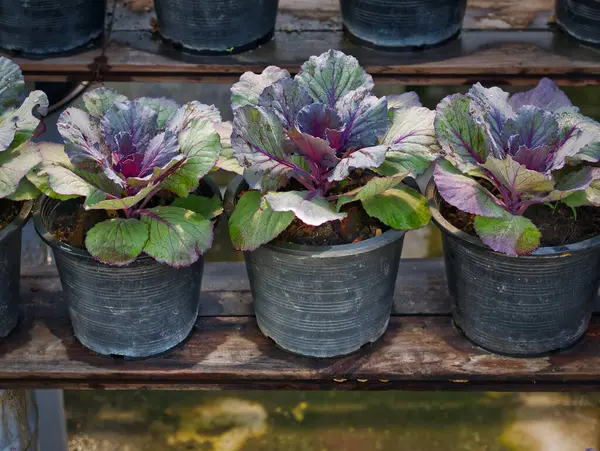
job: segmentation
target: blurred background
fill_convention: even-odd
[[[371,450],[450,451],[583,451],[589,447],[600,447],[600,394],[398,392],[174,391],[65,391],[64,398],[70,451],[171,451],[194,450],[235,451],[367,451]],[[229,104],[229,84],[137,83],[105,83],[130,97],[148,96],[172,98],[182,104],[193,99],[216,105],[228,121],[232,116]],[[434,225],[422,230],[409,232],[404,248],[403,258],[441,257],[441,237]],[[376,95],[395,94],[412,90],[417,91],[425,105],[432,108],[447,94],[466,91],[467,87],[416,87],[380,84],[376,86]],[[585,114],[600,120],[600,87],[572,87],[564,90]],[[51,255],[38,239],[30,222],[24,233],[24,265],[51,264]],[[226,221],[221,221],[214,246],[206,257],[213,261],[242,260],[241,254],[234,252],[228,239]],[[81,88],[77,85],[37,84],[35,88],[44,89],[55,104]],[[77,95],[45,119],[48,131],[39,139],[61,142],[54,123],[63,108],[81,102]],[[217,172],[211,175],[224,190],[230,178],[228,174]],[[418,179],[422,187],[427,183],[429,173]]]

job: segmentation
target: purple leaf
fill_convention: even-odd
[[[551,148],[548,146],[539,146],[533,149],[525,146],[520,146],[517,151],[513,156],[513,159],[517,162],[525,166],[527,169],[543,173],[545,173],[548,167],[547,162],[551,152]]]
[[[348,177],[351,169],[354,168],[374,168],[380,166],[384,161],[389,147],[384,145],[380,145],[356,150],[347,157],[341,159],[327,179],[329,181],[340,181]]]
[[[537,228],[528,218],[504,212],[504,215],[500,218],[496,218],[476,216],[474,223],[474,227],[477,234],[483,242],[493,250],[499,252],[512,256],[524,255],[530,253],[539,247],[541,234]]]
[[[503,216],[505,211],[497,198],[478,182],[462,174],[449,162],[445,160],[441,160],[436,163],[433,177],[437,188],[443,199],[451,205],[465,212],[482,216],[499,218]]]
[[[563,91],[562,92],[553,81],[547,78],[543,78],[535,88],[529,91],[515,94],[508,100],[510,104],[516,111],[524,106],[532,106],[551,111],[566,107],[571,107],[572,103]]]
[[[389,122],[387,107],[387,102],[385,98],[380,99],[374,96],[366,89],[360,89],[349,93],[339,100],[337,107],[337,111],[345,125],[341,142],[341,147],[337,147],[337,150],[343,150],[349,148],[354,148],[358,149],[376,145],[378,141],[386,132]]]
[[[156,135],[157,127],[157,113],[151,109],[137,102],[118,102],[113,105],[101,119],[101,129],[104,140],[111,150],[113,154],[118,154],[119,150],[115,141],[115,136],[122,132],[127,132],[131,138],[131,143],[135,152],[144,152],[150,141]]]
[[[301,109],[296,118],[296,125],[299,131],[303,132],[318,138],[324,139],[327,137],[329,129],[334,130],[339,129],[343,124],[342,120],[335,110],[330,108],[323,104],[315,103]]]
[[[77,166],[82,163],[93,162],[103,162],[109,157],[109,151],[101,144],[102,136],[98,127],[93,123],[89,114],[76,108],[67,108],[59,117],[57,123],[57,127],[60,134],[65,142],[65,151],[72,163]]]
[[[554,187],[554,182],[551,175],[547,175],[543,173],[528,169],[513,159],[511,155],[506,155],[505,159],[500,159],[490,156],[482,167],[486,169],[492,173],[497,181],[499,182],[512,193],[514,199],[520,193],[531,193],[550,192]]]
[[[330,50],[318,56],[312,56],[302,65],[301,70],[294,79],[307,90],[315,102],[322,103],[333,108],[340,99],[352,91],[362,88],[370,91],[374,86],[372,77],[363,70],[356,59],[337,50]]]
[[[268,110],[273,110],[280,119],[286,129],[290,129],[293,125],[299,112],[306,106],[311,104],[312,100],[308,92],[292,79],[288,78],[283,78],[264,89],[258,100],[258,106],[264,107]]]
[[[322,166],[328,168],[335,166],[339,161],[339,160],[334,149],[330,147],[327,141],[309,134],[300,132],[293,128],[288,134],[288,136],[295,145],[301,155],[307,159],[313,162],[318,166]]]
[[[536,107],[529,106],[525,106],[518,110],[514,118],[508,119],[502,133],[502,139],[509,153],[513,155],[523,146],[533,149],[534,148],[546,145],[552,146],[557,141],[559,132],[558,124],[552,113],[548,112]]]

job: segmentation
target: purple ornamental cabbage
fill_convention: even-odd
[[[523,215],[530,205],[559,202],[572,206],[589,205],[600,205],[600,168],[594,167],[600,158],[600,124],[580,114],[563,92],[550,79],[542,79],[537,87],[532,90],[511,96],[497,87],[487,89],[478,83],[465,95],[451,95],[442,100],[436,109],[435,130],[444,158],[435,165],[434,180],[440,194],[446,202],[465,212],[475,215],[474,228],[481,240],[493,250],[513,256],[530,253],[540,246],[540,233],[536,226]],[[481,181],[494,187],[491,192]]]
[[[402,229],[420,228],[428,223],[430,216],[425,200],[419,193],[400,183],[407,176],[422,173],[438,155],[433,128],[434,112],[422,107],[415,93],[379,98],[373,95],[373,79],[360,66],[357,60],[338,51],[331,50],[305,62],[298,75],[292,78],[286,70],[271,66],[258,75],[248,72],[232,88],[232,106],[234,113],[232,140],[233,154],[243,168],[244,177],[252,190],[241,197],[230,220],[230,234],[235,248],[251,250],[275,238],[296,218],[309,225],[318,226],[326,222],[344,219],[346,213],[340,210],[347,202],[360,201],[367,213],[393,228]],[[378,175],[362,186],[343,195],[332,195],[330,190],[347,179],[353,169],[369,169]],[[295,179],[304,190],[286,190],[291,179]]]
[[[101,262],[119,266],[129,264],[143,252],[159,262],[178,267],[192,265],[211,245],[213,234],[211,219],[222,211],[218,196],[208,199],[192,193],[198,187],[200,179],[212,169],[219,156],[220,140],[217,130],[222,119],[215,107],[192,102],[181,107],[171,100],[156,98],[142,98],[132,101],[113,90],[100,88],[83,95],[84,109],[69,108],[62,113],[56,125],[66,145],[44,143],[40,146],[44,160],[30,179],[46,195],[63,200],[80,196],[85,197],[84,208],[106,210],[116,217],[97,224],[88,232],[85,244],[90,254]],[[170,199],[177,197],[170,205],[151,205],[150,201],[157,198]]]
[[[17,201],[33,199],[40,193],[26,178],[27,173],[41,161],[41,155],[39,149],[30,139],[36,137],[45,130],[39,118],[47,113],[48,99],[42,91],[31,92],[25,99],[25,83],[19,66],[6,58],[0,56],[0,198],[7,198]]]

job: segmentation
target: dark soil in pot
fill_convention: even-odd
[[[0,47],[11,51],[40,55],[65,52],[73,50],[83,46],[102,35],[104,27],[104,20],[106,0],[0,0]]]
[[[17,324],[19,313],[20,285],[21,239],[21,233],[33,206],[33,202],[14,202],[4,199],[0,199],[0,338],[6,337]]]
[[[269,41],[273,37],[278,4],[278,0],[154,0],[160,34],[167,42],[172,43],[175,47],[202,54],[231,54],[249,50]]]
[[[528,209],[527,215],[542,231],[542,246],[531,254],[517,257],[509,256],[492,251],[479,240],[472,230],[472,216],[445,205],[432,181],[427,190],[434,221],[442,231],[445,261],[454,321],[472,342],[494,352],[517,356],[536,356],[567,348],[577,342],[586,331],[600,284],[600,224],[598,210],[590,207],[578,208],[576,220],[570,208],[558,207],[554,210],[544,205]]]
[[[245,256],[258,325],[263,333],[274,340],[279,347],[296,354],[314,357],[333,357],[352,353],[368,343],[376,341],[385,331],[389,322],[402,247],[404,231],[376,229],[372,232],[368,219],[348,235],[341,232],[344,226],[337,224],[325,234],[323,226],[306,234],[294,233],[295,222],[278,239],[251,252],[246,252]],[[229,187],[225,202],[231,208],[239,196],[248,187],[240,176]],[[306,245],[282,241],[288,237],[297,241],[312,242],[347,241],[351,244]]]
[[[600,1],[596,0],[556,0],[556,20],[559,26],[570,35],[578,39],[586,42],[600,45]]]
[[[192,330],[196,321],[199,305],[199,297],[204,263],[202,258],[189,267],[175,268],[158,263],[148,256],[142,255],[129,265],[121,267],[110,266],[94,260],[85,249],[84,243],[87,231],[106,218],[106,211],[84,211],[81,198],[63,202],[42,197],[38,203],[34,219],[36,229],[44,241],[52,247],[62,285],[68,302],[70,315],[75,335],[83,345],[100,354],[133,357],[145,357],[165,352],[182,342]],[[218,189],[210,181],[198,192],[210,195],[219,194]]]
[[[402,50],[414,48],[425,48],[442,43],[456,36],[460,32],[467,2],[466,0],[340,0],[344,29],[351,39],[362,45],[385,50]]]

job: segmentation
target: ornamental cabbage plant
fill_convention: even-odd
[[[449,204],[465,212],[475,215],[474,228],[480,239],[493,250],[513,256],[530,253],[540,246],[540,232],[530,219],[523,215],[531,205],[563,202],[572,207],[584,205],[600,206],[600,168],[596,167],[600,157],[600,124],[582,115],[563,92],[549,79],[542,79],[535,89],[511,96],[497,87],[487,89],[480,84],[475,84],[466,95],[451,95],[442,100],[436,109],[435,130],[444,158],[436,163],[434,180],[441,197]]]
[[[416,191],[401,183],[404,178],[422,173],[438,155],[433,126],[434,112],[421,106],[417,95],[413,93],[379,98],[373,95],[373,79],[360,66],[357,60],[338,51],[331,50],[321,55],[311,57],[293,79],[287,70],[269,66],[259,75],[248,72],[232,87],[233,129],[231,140],[233,154],[243,169],[243,176],[251,189],[241,196],[230,219],[230,233],[234,246],[239,249],[252,250],[278,237],[296,217],[305,224],[313,226],[343,219],[346,215],[344,205],[360,201],[367,214],[392,228],[401,229],[419,228],[427,224],[430,218],[425,199]],[[362,185],[347,191],[343,190],[355,168],[371,175]]]
[[[7,58],[0,57],[0,198],[7,198],[17,201],[33,199],[40,193],[25,177],[29,171],[41,161],[41,154],[37,146],[29,140],[36,137],[44,131],[44,127],[39,118],[47,113],[48,99],[42,91],[33,91],[25,98],[25,85],[23,76],[19,67]]]
[[[195,193],[200,179],[212,169],[219,157],[220,139],[217,130],[222,120],[217,109],[197,102],[191,102],[181,107],[171,100],[159,98],[142,98],[132,101],[112,89],[100,88],[87,93],[83,97],[83,109],[69,108],[62,113],[57,124],[65,146],[47,143],[39,145],[44,159],[29,178],[46,195],[63,200],[80,196],[85,197],[84,208],[105,210],[110,218],[97,224],[87,232],[85,247],[95,259],[107,264],[120,266],[129,264],[143,252],[161,263],[176,267],[192,265],[210,246],[213,236],[212,218],[222,211],[219,197],[206,198]]]

